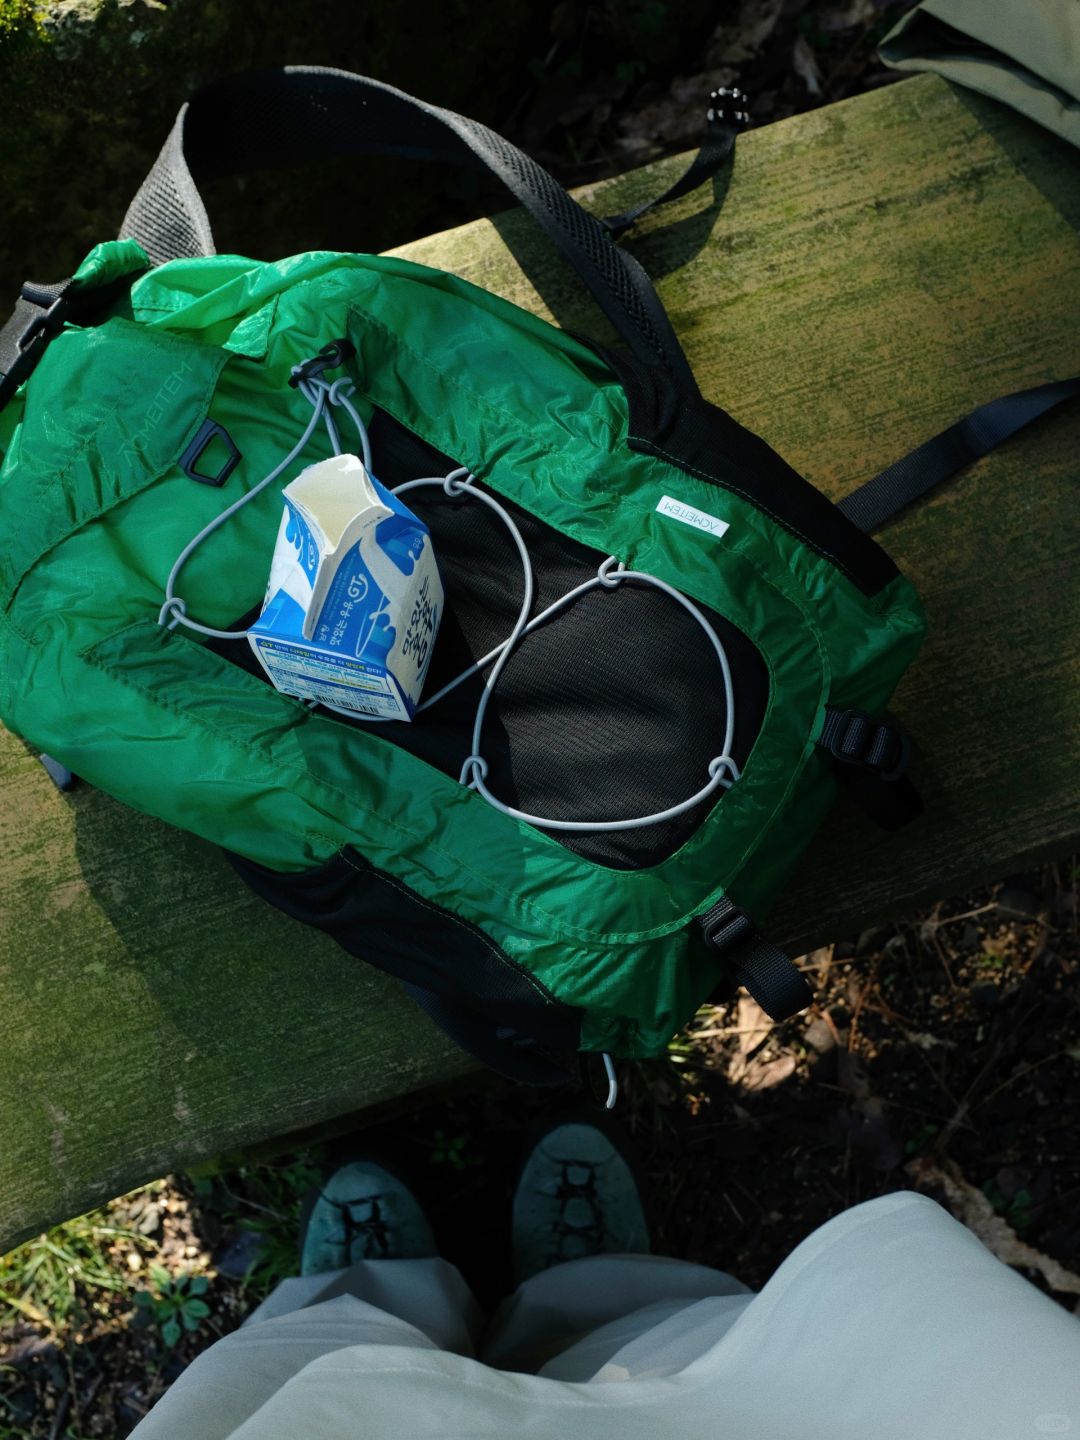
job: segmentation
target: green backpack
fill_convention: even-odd
[[[835,507],[768,447],[701,396],[666,315],[643,270],[614,240],[635,216],[599,223],[533,162],[485,127],[344,71],[291,69],[213,85],[185,108],[121,229],[60,286],[27,286],[0,338],[0,718],[52,761],[128,803],[221,845],[258,893],[399,979],[460,1044],[506,1073],[538,1083],[565,1081],[581,1055],[652,1057],[705,1000],[742,984],[777,1018],[810,1002],[806,979],[757,929],[844,782],[887,824],[915,812],[904,738],[880,714],[924,634],[918,597],[866,530],[1077,388],[1068,381],[985,407]],[[370,150],[489,167],[542,224],[612,321],[624,344],[609,351],[448,274],[396,258],[312,251],[270,264],[216,253],[193,177],[329,151]],[[424,479],[407,498],[432,535],[446,596],[426,700],[412,722],[371,723],[272,687],[244,635],[259,613],[287,483],[303,466],[359,443],[388,490]],[[707,146],[675,193],[686,193],[730,153],[740,118],[730,96],[715,96]]]

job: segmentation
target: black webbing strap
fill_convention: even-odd
[[[833,758],[837,778],[849,795],[876,824],[887,830],[897,830],[924,813],[921,797],[906,773],[910,756],[910,744],[905,734],[890,721],[878,720],[860,711],[826,707],[825,719],[817,744]]]
[[[864,532],[871,533],[902,510],[978,458],[984,456],[1053,408],[1080,394],[1080,377],[1049,383],[1003,396],[982,406],[897,461],[840,501],[838,508]]]
[[[484,167],[500,179],[545,231],[573,267],[632,352],[640,359],[669,373],[691,396],[698,393],[690,368],[658,296],[640,263],[614,243],[611,233],[530,157],[482,124],[412,97],[388,85],[339,70],[319,67],[289,67],[240,75],[205,86],[181,110],[166,143],[126,214],[120,233],[140,242],[156,264],[176,257],[215,254],[214,240],[196,180],[275,165],[309,164],[319,156],[367,153],[427,159],[438,163]]]
[[[741,90],[731,86],[711,92],[706,118],[706,136],[701,148],[693,158],[687,171],[663,193],[617,215],[601,217],[601,222],[616,238],[627,232],[646,213],[690,193],[716,174],[732,154],[737,136],[747,125],[750,116],[744,108],[748,99]]]
[[[734,977],[773,1020],[783,1020],[806,1008],[813,1000],[813,992],[808,982],[786,954],[762,937],[748,915],[725,896],[697,919],[706,945],[723,959]]]
[[[887,721],[876,720],[863,712],[826,706],[824,725],[816,742],[840,763],[876,772],[885,781],[898,780],[906,771],[910,749],[907,739],[898,727]]]

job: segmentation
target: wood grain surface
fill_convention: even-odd
[[[214,850],[87,789],[61,796],[19,741],[0,735],[0,1252],[36,1230],[168,1171],[457,1078],[471,1067],[390,982],[249,895]],[[707,189],[649,217],[629,245],[655,276],[706,394],[764,437],[834,498],[972,407],[1004,391],[1075,373],[1080,365],[1080,155],[1004,109],[923,76],[744,136],[722,209]],[[884,543],[924,596],[931,636],[893,705],[917,743],[914,772],[927,801],[927,817],[896,837],[879,834],[856,813],[838,808],[773,919],[775,938],[804,949],[1075,846],[1080,835],[1080,527],[1076,524],[1080,407],[1070,407],[976,467],[884,533]],[[397,253],[459,273],[561,323],[605,338],[606,326],[519,212],[414,242]],[[664,188],[683,162],[668,161],[582,192],[588,206],[608,213]]]

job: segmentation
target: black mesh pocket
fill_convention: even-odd
[[[628,584],[613,590],[591,590],[521,641],[502,673],[483,728],[483,754],[489,765],[488,787],[499,799],[519,810],[555,819],[605,821],[660,812],[698,791],[707,783],[709,762],[722,752],[726,715],[718,657],[700,626],[680,605],[656,589]],[[521,602],[521,562],[505,526],[486,506],[430,488],[408,492],[407,503],[430,527],[447,601],[424,693],[430,695],[507,637],[515,622]],[[370,725],[335,715],[341,722],[372,730],[457,779],[469,752],[481,681],[475,676],[413,721]],[[713,796],[673,819],[647,827],[595,833],[548,832],[582,856],[613,868],[634,869],[660,863],[689,839],[717,798]],[[531,556],[536,584],[535,613],[595,574],[604,555],[573,541],[500,496],[518,526]],[[753,644],[723,617],[702,607],[726,648],[737,697],[732,757],[742,766],[762,724],[768,693],[767,669]],[[369,428],[378,479],[389,488],[411,478],[449,473],[457,465],[380,411]],[[227,642],[221,653],[262,674],[255,659]]]

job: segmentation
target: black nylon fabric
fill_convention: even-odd
[[[492,794],[516,808],[557,819],[606,820],[655,813],[691,795],[706,783],[708,762],[721,751],[725,716],[721,674],[714,650],[696,622],[674,601],[653,589],[628,585],[590,592],[522,641],[501,676],[484,725],[483,744]],[[433,487],[403,497],[429,527],[448,599],[424,693],[430,695],[505,638],[516,620],[522,592],[520,559],[503,524],[480,503],[449,498]],[[369,725],[334,715],[416,755],[456,779],[471,748],[472,725],[482,684],[476,676],[412,722]],[[673,820],[639,829],[593,833],[547,832],[585,858],[614,868],[634,869],[659,863],[685,843],[717,800],[715,796]],[[570,540],[501,497],[518,525],[533,562],[536,584],[535,613],[595,573],[604,556]],[[735,760],[745,764],[762,722],[768,695],[767,667],[750,641],[720,615],[704,610],[726,647],[736,696]],[[377,477],[388,487],[420,475],[446,474],[456,465],[382,412],[376,412],[369,430]],[[266,679],[247,643],[211,642],[219,654]]]
[[[240,75],[208,85],[181,109],[173,130],[125,216],[119,234],[138,239],[156,264],[176,257],[214,254],[213,235],[195,179],[276,165],[309,164],[320,156],[366,153],[424,159],[444,164],[480,166],[497,176],[540,225],[575,269],[612,324],[639,358],[666,371],[689,395],[698,392],[695,380],[662,305],[640,263],[618,247],[602,223],[582,209],[554,179],[527,155],[485,126],[365,77],[323,67],[289,67]]]
[[[581,1010],[556,1000],[537,978],[517,964],[479,927],[419,896],[397,878],[375,868],[357,852],[348,847],[330,861],[306,872],[278,872],[230,852],[225,854],[251,889],[286,913],[331,935],[346,951],[403,981],[410,992],[472,1054],[510,1075],[534,1083],[564,1083],[572,1073],[580,1034]]]

